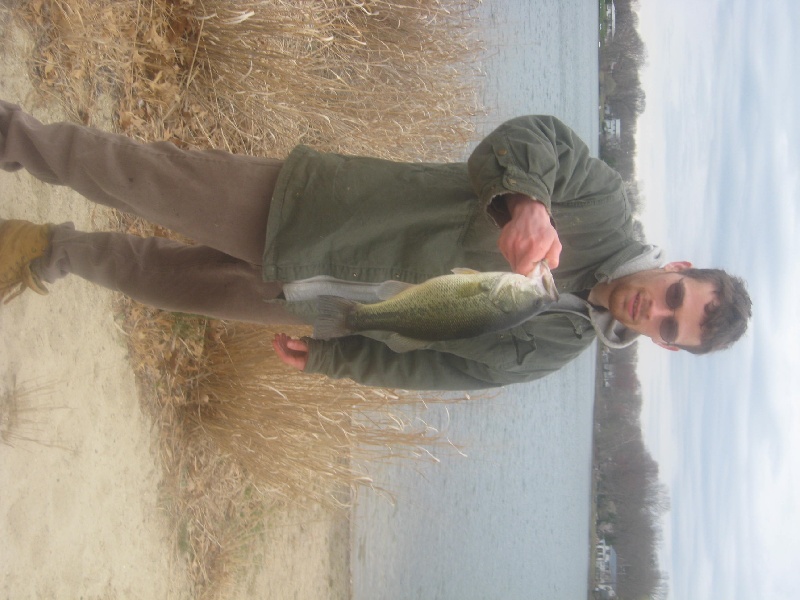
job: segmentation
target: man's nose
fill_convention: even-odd
[[[665,302],[659,301],[650,301],[648,315],[651,318],[662,318],[674,315],[674,311],[667,306]]]

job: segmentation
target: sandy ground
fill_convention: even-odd
[[[29,292],[0,308],[0,399],[0,536],[0,595],[4,598],[164,599],[189,598],[184,562],[173,541],[172,525],[159,504],[160,465],[154,450],[153,424],[141,409],[122,334],[111,311],[111,294],[72,277],[55,284],[46,298]],[[319,509],[275,509],[267,517],[265,539],[252,555],[253,566],[230,594],[231,598],[317,599],[349,597],[349,529],[347,515],[331,515]],[[57,222],[72,220],[79,229],[103,228],[105,213],[71,192],[40,183],[23,172],[0,173],[0,217]],[[26,63],[32,45],[27,33],[8,23],[0,6],[0,97],[21,105],[45,122],[64,118],[58,103],[39,96],[31,88]]]

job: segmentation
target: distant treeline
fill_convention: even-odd
[[[640,83],[639,72],[646,60],[646,48],[637,30],[639,17],[635,11],[639,5],[639,0],[614,0],[615,12],[615,25],[613,35],[605,39],[600,50],[600,66],[602,86],[601,95],[604,99],[607,118],[620,119],[620,137],[604,135],[600,140],[600,157],[619,172],[627,184],[629,197],[636,213],[641,203],[635,179],[635,170],[637,118],[645,109],[645,95]]]
[[[594,451],[597,487],[597,533],[616,549],[618,570],[616,591],[619,599],[662,599],[667,597],[668,581],[659,569],[658,548],[663,538],[659,518],[670,508],[668,489],[660,482],[658,465],[647,450],[642,436],[640,416],[643,399],[637,373],[637,344],[626,349],[599,353],[598,372],[602,382],[595,399],[595,420]],[[643,204],[635,178],[637,118],[645,109],[645,94],[641,87],[639,73],[646,60],[646,48],[637,30],[639,0],[615,0],[615,24],[613,36],[606,36],[600,52],[601,96],[604,100],[604,118],[620,120],[619,135],[601,135],[599,156],[622,175],[635,215]],[[640,222],[636,221],[639,237],[644,241],[644,233]]]
[[[595,475],[597,483],[597,532],[617,551],[618,569],[617,595],[622,599],[648,598],[654,600],[666,597],[668,582],[659,569],[657,553],[662,536],[659,518],[670,506],[667,489],[658,479],[658,465],[646,449],[641,432],[640,417],[642,402],[641,387],[636,373],[637,357],[637,344],[625,349],[598,353],[598,370],[609,383],[609,387],[600,386],[595,399],[594,436]]]

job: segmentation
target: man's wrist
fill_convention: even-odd
[[[549,219],[549,214],[545,205],[534,198],[521,194],[511,194],[506,196],[506,207],[512,219],[517,217],[520,212],[527,211],[534,211],[532,212],[543,211],[547,214]]]
[[[516,218],[526,210],[538,211],[543,210],[545,215],[549,220],[550,216],[547,207],[544,203],[536,199],[521,193],[510,193],[499,195],[494,197],[488,208],[488,214],[497,225],[502,228],[512,220]]]

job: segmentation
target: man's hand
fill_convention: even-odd
[[[555,269],[559,263],[559,258],[562,247],[559,238],[544,204],[522,194],[512,194],[504,197],[511,219],[502,229],[498,242],[498,247],[511,266],[514,272],[527,276],[540,260],[546,260],[550,269]]]
[[[279,333],[274,336],[272,344],[275,351],[282,362],[301,371],[304,370],[308,360],[309,351],[309,347],[307,343],[301,339],[293,338],[283,333]]]

